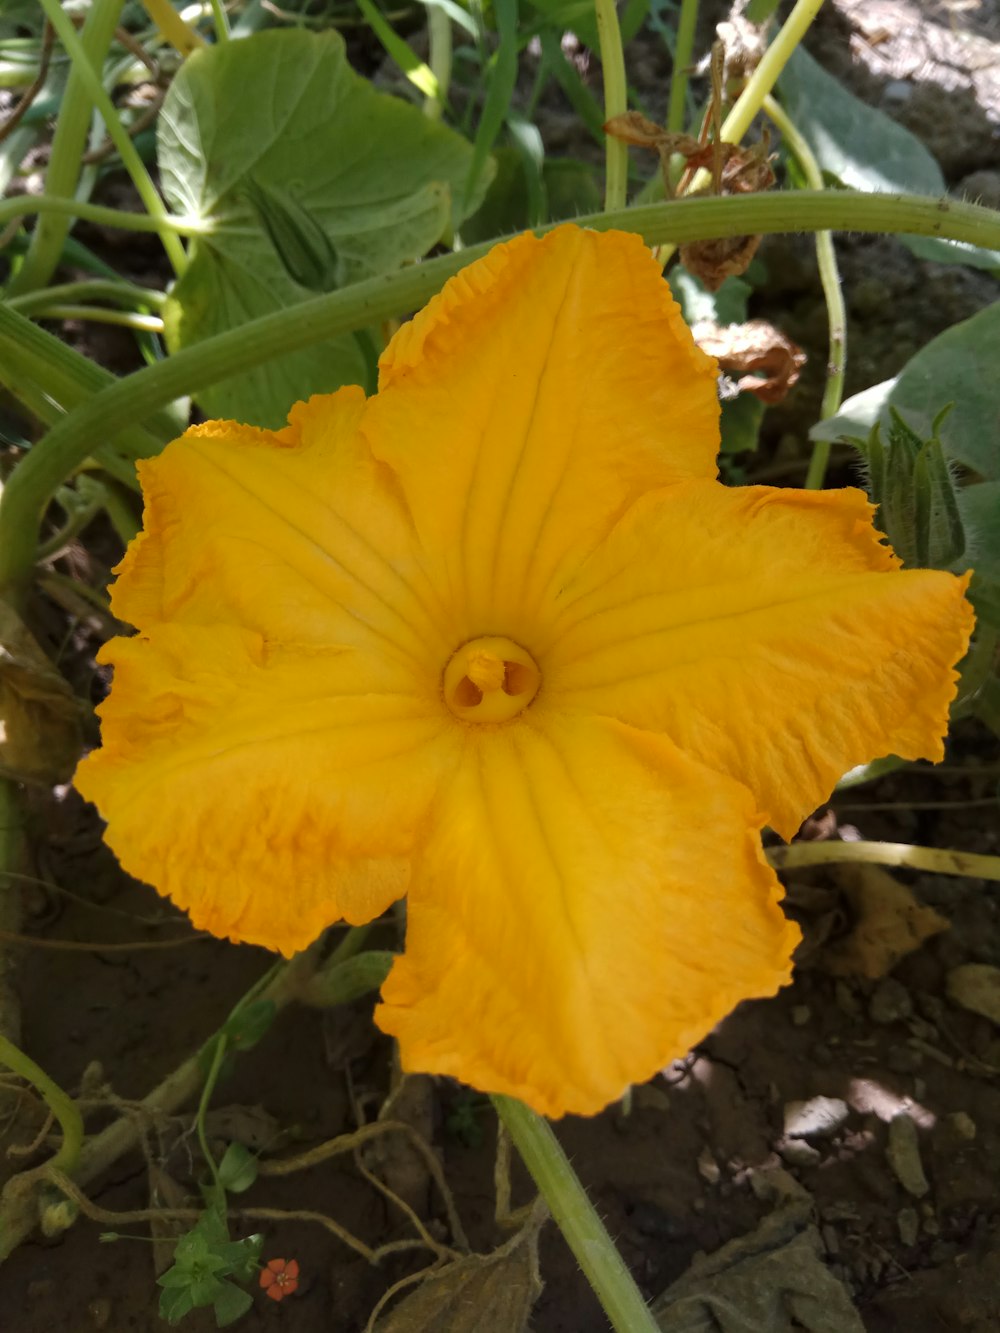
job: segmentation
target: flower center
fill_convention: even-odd
[[[497,723],[513,718],[531,703],[539,689],[541,677],[538,667],[527,652],[511,640],[501,637],[484,637],[471,640],[456,651],[445,668],[443,686],[445,700],[450,710],[463,721]]]

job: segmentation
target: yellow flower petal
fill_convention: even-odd
[[[870,525],[871,508],[860,491],[816,493],[692,482],[652,496],[629,513],[558,597],[540,660],[546,685],[567,709],[610,716],[666,733],[689,754],[749,785],[769,822],[788,837],[848,768],[892,752],[908,759],[939,759],[956,677],[952,668],[966,650],[974,617],[963,596],[968,580],[932,570],[903,571]]]
[[[565,718],[541,707],[534,718],[490,733],[473,733],[434,810],[433,830],[415,863],[410,892],[406,954],[393,966],[376,1016],[380,1027],[399,1038],[404,1068],[452,1075],[482,1089],[517,1096],[545,1114],[592,1113],[687,1050],[742,999],[773,993],[788,978],[790,953],[799,935],[778,908],[779,885],[762,858],[753,803],[746,789],[686,758],[670,742],[612,721]]]
[[[156,886],[190,913],[196,927],[291,954],[341,916],[352,922],[370,920],[405,891],[412,837],[449,762],[449,728],[436,701],[377,687],[379,666],[353,649],[292,650],[270,645],[254,632],[227,627],[158,626],[146,636],[112,641],[102,657],[116,666],[114,688],[102,711],[104,745],[79,766],[76,784],[108,820],[108,839],[126,870]]]
[[[387,469],[370,457],[356,430],[366,402],[361,390],[349,389],[294,408],[288,429],[274,434],[219,421],[195,428],[141,468],[145,500],[144,531],[125,556],[114,591],[114,609],[144,632],[136,639],[114,641],[104,652],[117,669],[111,698],[102,710],[103,748],[79,768],[78,785],[109,822],[108,838],[126,869],[168,894],[206,930],[292,952],[338,917],[367,921],[406,889],[405,856],[434,788],[437,765],[447,763],[448,718],[440,704],[440,665],[454,645],[438,638],[432,598],[415,557],[409,518]]]
[[[362,390],[351,388],[295,406],[287,429],[274,434],[229,422],[212,422],[193,428],[155,459],[139,464],[145,502],[144,530],[119,567],[112,603],[117,616],[141,629],[158,622],[237,625],[257,630],[266,640],[305,646],[354,645],[413,671],[439,672],[439,656],[455,645],[437,641],[433,596],[418,566],[406,509],[387,470],[369,455],[356,430],[366,405]]]
[[[379,392],[362,425],[374,454],[398,472],[434,585],[455,609],[455,643],[484,634],[528,634],[544,590],[603,536],[624,508],[647,489],[684,478],[714,476],[718,437],[715,363],[696,348],[654,260],[638,237],[621,233],[598,234],[567,225],[539,240],[529,234],[500,246],[461,272],[415,319],[400,330],[382,357]]]

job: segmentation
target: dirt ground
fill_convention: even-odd
[[[557,1131],[646,1295],[654,1299],[698,1260],[730,1242],[754,1241],[773,1254],[766,1228],[790,1194],[802,1205],[800,1233],[867,1333],[993,1333],[1000,1328],[1000,1027],[956,1002],[956,970],[971,963],[1000,966],[1000,903],[995,884],[918,874],[847,871],[842,868],[791,874],[788,905],[805,932],[794,984],[772,1000],[743,1005],[690,1055],[599,1117],[562,1121]],[[32,808],[39,878],[60,889],[29,888],[26,930],[40,941],[20,962],[24,1047],[66,1088],[91,1095],[88,1130],[126,1112],[196,1050],[273,959],[263,951],[194,938],[152,891],[126,878],[101,843],[98,821],[71,791],[61,790]],[[925,133],[954,188],[976,175],[980,198],[999,186],[996,5],[867,5],[838,0],[819,23],[813,50],[868,97]],[[370,999],[330,1012],[290,1007],[218,1087],[208,1127],[216,1143],[238,1139],[263,1155],[301,1150],[373,1119],[389,1088],[391,1046],[370,1024]],[[153,1249],[147,1240],[99,1241],[107,1228],[148,1237],[148,1226],[81,1220],[55,1240],[31,1239],[0,1270],[0,1329],[7,1333],[159,1333]],[[806,837],[857,836],[999,854],[1000,767],[994,740],[977,724],[961,723],[942,769],[921,766],[842,793],[803,829]],[[917,346],[1000,295],[1000,284],[980,273],[920,264],[896,242],[852,239],[839,245],[852,309],[851,391],[893,374]],[[374,1267],[314,1221],[268,1221],[265,1257],[296,1257],[303,1275],[297,1294],[277,1305],[260,1297],[239,1328],[359,1333],[386,1287],[428,1259],[401,1254]],[[488,1252],[508,1236],[494,1221],[495,1120],[487,1103],[446,1080],[411,1079],[396,1110],[433,1145],[472,1248]],[[770,419],[761,454],[747,468],[800,484],[804,436],[821,389],[823,314],[807,242],[774,241],[763,252],[772,276],[757,297],[758,309],[816,352],[801,387]],[[413,1223],[370,1183],[347,1155],[295,1176],[259,1180],[239,1205],[325,1213],[368,1245],[415,1236]],[[87,1191],[109,1213],[194,1196],[199,1162],[189,1106],[145,1124],[144,1149],[123,1156]],[[540,1244],[543,1289],[531,1319],[535,1333],[604,1333],[607,1323],[553,1225]],[[383,1173],[439,1242],[452,1240],[441,1196],[418,1159],[397,1145],[367,1165]],[[693,1329],[853,1332],[850,1316],[790,1305],[786,1322],[764,1322],[744,1303],[738,1322],[723,1301]],[[0,1116],[0,1176],[44,1159],[47,1147],[23,1154],[43,1125],[36,1103],[24,1096]],[[650,80],[663,65],[654,42],[639,41],[635,67]],[[937,44],[908,64],[907,31]],[[83,682],[91,671],[85,634],[72,659]],[[531,1197],[526,1176],[515,1167],[514,1204]],[[204,1311],[182,1324],[195,1333],[215,1327]],[[807,1262],[802,1282],[823,1286]],[[957,30],[976,41],[948,45]]]

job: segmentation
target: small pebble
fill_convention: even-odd
[[[952,969],[946,976],[946,992],[953,1002],[1000,1025],[1000,969],[984,964],[969,963]]]
[[[807,1025],[811,1018],[811,1009],[807,1004],[792,1006],[791,1015],[793,1025],[800,1027]]]
[[[838,1007],[847,1017],[856,1018],[860,1016],[862,1012],[861,1005],[851,989],[842,979],[838,979],[835,984],[835,999]]]
[[[955,1259],[959,1251],[958,1245],[953,1242],[938,1240],[931,1246],[929,1258],[934,1265],[942,1265]]]
[[[882,99],[885,104],[897,106],[909,101],[913,95],[914,88],[911,82],[901,79],[895,79],[887,82],[882,92]]]
[[[937,1122],[932,1133],[932,1140],[935,1150],[946,1155],[963,1152],[975,1139],[977,1130],[975,1123],[966,1112],[956,1112],[946,1116]]]
[[[975,1123],[965,1111],[959,1111],[944,1117],[949,1128],[959,1139],[970,1142],[976,1138],[977,1128]]]
[[[94,1328],[98,1330],[105,1329],[108,1325],[111,1312],[111,1301],[105,1297],[98,1297],[91,1300],[86,1307]]]
[[[920,1220],[915,1209],[911,1207],[904,1207],[897,1212],[896,1222],[901,1243],[909,1248],[916,1244],[919,1236],[920,1226]]]
[[[904,1045],[891,1047],[887,1055],[887,1065],[893,1072],[907,1074],[913,1073],[922,1067],[924,1057],[920,1051]]]
[[[885,977],[876,986],[869,1003],[869,1016],[875,1024],[886,1025],[909,1018],[913,1012],[913,1004],[909,991],[902,983],[891,977]]]
[[[721,1176],[721,1170],[710,1148],[706,1145],[699,1154],[697,1160],[697,1169],[701,1178],[711,1185],[717,1184]]]
[[[816,1166],[821,1160],[821,1153],[804,1140],[795,1138],[789,1138],[780,1141],[777,1145],[777,1149],[781,1157],[791,1166],[804,1167]]]
[[[906,1192],[916,1198],[923,1198],[929,1191],[930,1187],[925,1174],[920,1156],[917,1126],[906,1113],[894,1117],[889,1126],[886,1156],[893,1173]]]
[[[848,1106],[842,1099],[818,1096],[805,1101],[793,1101],[786,1104],[784,1110],[784,1131],[786,1136],[793,1139],[813,1137],[830,1137],[846,1123],[850,1113]]]

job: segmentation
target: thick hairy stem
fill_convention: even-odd
[[[456,272],[491,249],[489,242],[340,289],[269,315],[190,347],[105,389],[60,422],[23,458],[9,479],[0,504],[0,590],[17,605],[30,583],[41,520],[52,494],[99,442],[185,393],[190,394],[281,355],[419,308]],[[848,191],[793,191],[745,196],[690,199],[581,217],[577,223],[600,230],[616,228],[638,232],[650,245],[746,234],[843,229],[933,235],[1000,250],[1000,213],[976,205],[941,199]]]

